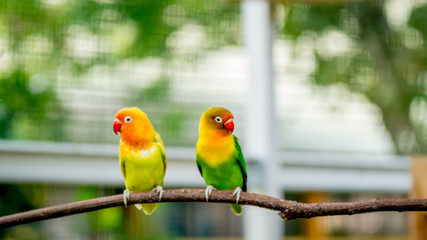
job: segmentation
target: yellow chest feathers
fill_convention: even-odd
[[[234,139],[232,135],[219,139],[199,139],[196,148],[197,154],[200,160],[211,166],[216,166],[220,164],[230,160],[236,151],[235,146]]]
[[[119,152],[120,150],[120,156],[127,159],[135,159],[148,158],[152,156],[158,149],[153,143],[147,144],[133,145],[129,145],[125,143],[122,141],[120,145]]]

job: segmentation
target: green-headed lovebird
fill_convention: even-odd
[[[163,182],[167,164],[164,145],[158,133],[156,133],[146,114],[138,108],[133,107],[119,110],[115,116],[113,127],[115,134],[120,133],[121,138],[119,150],[119,157],[121,170],[125,183],[126,188],[123,193],[125,206],[127,206],[127,201],[131,192],[140,192],[154,190],[158,192],[160,201],[163,193]],[[158,202],[151,204],[134,204],[138,209],[143,210],[146,215],[151,215],[158,206]]]
[[[224,190],[233,190],[236,197],[236,203],[238,203],[240,197],[240,193],[247,190],[247,173],[245,161],[237,138],[232,133],[234,130],[233,114],[228,110],[222,107],[213,107],[204,112],[201,117],[199,125],[199,137],[196,148],[196,162],[199,170],[207,185],[205,192],[207,202],[213,189]],[[242,211],[240,204],[229,204],[236,215],[240,215]]]

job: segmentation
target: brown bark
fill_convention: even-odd
[[[280,211],[279,216],[285,220],[289,220],[299,218],[309,218],[322,216],[341,215],[348,215],[371,212],[386,211],[427,211],[427,199],[375,199],[367,201],[334,203],[335,202],[317,203],[313,203],[309,204],[275,198],[259,194],[243,192],[240,197],[239,203],[245,205],[251,205],[276,211]],[[110,196],[54,206],[0,217],[0,229],[27,223],[82,213],[113,207],[123,206],[123,194]],[[164,191],[161,202],[205,202],[204,189],[170,189]],[[159,202],[158,195],[154,192],[145,192],[141,193],[132,193],[127,204],[144,203],[152,203]],[[235,198],[231,191],[218,191],[214,190],[209,198],[209,202],[224,203],[235,203]]]

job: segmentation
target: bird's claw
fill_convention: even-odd
[[[159,201],[161,201],[163,193],[163,189],[162,186],[156,186],[156,187],[152,189],[152,191],[156,191],[158,193],[159,197]]]
[[[233,193],[233,196],[236,196],[236,203],[238,203],[240,198],[240,193],[241,195],[242,189],[240,187],[236,187]]]
[[[206,202],[208,202],[209,197],[214,189],[216,190],[216,188],[215,188],[211,185],[207,186],[207,187],[205,191]]]
[[[125,189],[123,193],[123,198],[124,206],[127,207],[127,204],[131,191],[127,189]]]

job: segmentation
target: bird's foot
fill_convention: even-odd
[[[236,187],[233,193],[233,196],[236,196],[236,205],[239,201],[241,192],[242,192],[242,189],[240,187]]]
[[[131,191],[127,189],[125,189],[123,193],[123,198],[124,206],[127,207],[127,204]]]
[[[159,201],[161,201],[163,193],[163,189],[162,186],[156,186],[156,187],[152,189],[152,191],[156,191],[158,193],[159,197]]]
[[[207,186],[207,187],[205,191],[206,202],[208,202],[209,197],[214,189],[216,190],[216,188],[215,188],[211,185]]]

